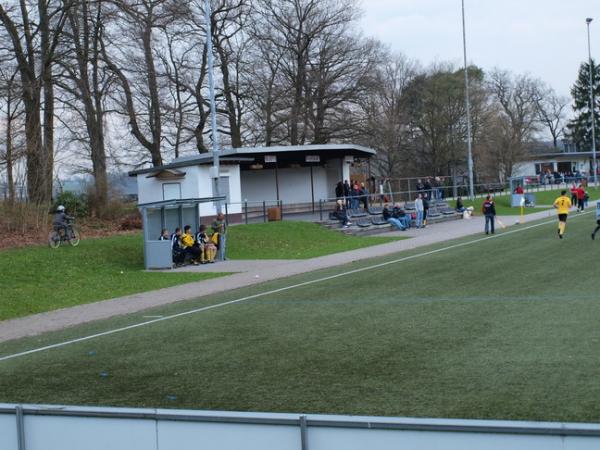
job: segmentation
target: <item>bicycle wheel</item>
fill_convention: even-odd
[[[51,248],[57,248],[60,246],[61,238],[59,234],[56,230],[54,230],[49,233],[48,238],[48,243]]]
[[[77,246],[80,242],[80,234],[78,230],[74,227],[70,227],[72,228],[69,231],[69,242],[71,246]]]

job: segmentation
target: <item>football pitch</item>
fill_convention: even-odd
[[[589,239],[596,222],[593,212],[569,217],[566,239],[558,240],[554,218],[512,227],[493,236],[478,235],[373,260],[351,262],[347,265],[220,294],[36,337],[0,344],[0,402],[63,404],[373,415],[600,422],[600,300],[595,283],[600,243]]]

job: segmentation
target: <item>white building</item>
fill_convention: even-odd
[[[220,194],[227,197],[228,214],[241,214],[245,201],[250,206],[257,206],[264,201],[270,204],[280,201],[286,204],[307,204],[334,197],[336,185],[340,180],[350,180],[350,168],[357,161],[369,160],[376,152],[369,148],[348,144],[329,144],[323,145],[288,146],[227,149],[221,152],[220,163]],[[130,176],[137,176],[139,205],[173,199],[207,198],[215,195],[209,172],[212,165],[212,152],[176,159],[165,165],[130,172]],[[200,216],[204,218],[215,216],[214,203],[200,205]]]
[[[533,154],[529,159],[516,165],[513,171],[513,177],[523,177],[535,175],[544,174],[549,171],[552,173],[572,173],[579,172],[585,176],[591,173],[592,152],[547,152],[545,153]]]

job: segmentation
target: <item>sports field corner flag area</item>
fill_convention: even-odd
[[[180,408],[220,410],[323,413],[360,415],[587,422],[600,420],[600,385],[595,378],[599,371],[600,309],[593,283],[598,249],[589,236],[595,225],[595,210],[570,216],[563,241],[557,238],[555,217],[508,228],[493,236],[475,235],[383,257],[361,261],[171,305],[133,315],[83,325],[39,336],[0,344],[0,390],[3,402]]]

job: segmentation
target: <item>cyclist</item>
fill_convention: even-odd
[[[62,235],[66,235],[69,222],[75,218],[66,214],[64,205],[59,205],[57,208],[53,218],[53,225],[54,229]]]

